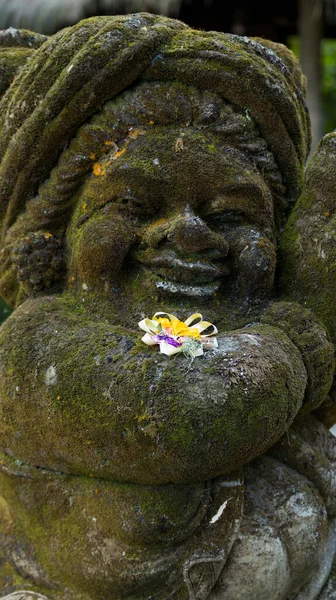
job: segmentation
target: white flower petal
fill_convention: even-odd
[[[161,342],[160,345],[160,353],[162,353],[168,356],[179,353],[182,349],[182,346],[178,347],[176,347],[172,345],[165,342]]]
[[[213,329],[214,330],[210,332],[212,333],[204,334],[204,337],[215,335],[218,333],[216,326],[209,322],[203,321],[201,321],[201,322],[195,325],[195,327],[201,334],[202,336],[202,332],[206,330],[207,328],[212,327]]]
[[[192,327],[196,327],[197,326],[199,322],[201,322],[203,318],[201,314],[199,313],[193,313],[185,322],[185,323],[189,328],[190,323],[191,323],[197,319],[198,319],[198,323],[194,325],[192,325]]]
[[[138,325],[141,329],[150,334],[151,333],[155,333],[157,329],[157,323],[147,318],[144,319],[138,323]]]
[[[141,338],[144,343],[150,346],[158,344],[159,343],[155,340],[154,336],[147,333]]]

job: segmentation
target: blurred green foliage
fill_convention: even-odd
[[[330,132],[336,128],[336,40],[328,40],[323,41],[322,47],[323,51],[323,102],[324,120],[325,132]]]
[[[324,133],[328,133],[332,131],[336,128],[336,40],[332,39],[324,39],[322,42],[322,94],[324,125]],[[291,36],[288,40],[288,45],[298,58],[300,49],[298,36]]]
[[[5,302],[1,297],[0,300],[0,324],[9,316],[12,311],[11,309]]]

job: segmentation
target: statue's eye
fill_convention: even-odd
[[[243,211],[238,209],[229,209],[224,211],[216,213],[209,214],[204,217],[209,227],[219,230],[229,225],[235,224],[240,225],[247,223],[247,218]]]
[[[145,206],[143,202],[136,198],[132,196],[124,196],[116,198],[115,202],[118,206],[120,208],[126,211],[134,212],[139,213],[145,210]]]
[[[160,204],[159,198],[154,200],[149,198],[144,199],[128,194],[116,197],[113,202],[116,205],[118,212],[122,214],[124,218],[135,219],[146,219],[155,216],[158,212],[158,207]]]
[[[116,196],[111,200],[105,204],[102,210],[104,213],[108,213],[116,211],[120,214],[127,219],[141,218],[146,216],[149,212],[148,207],[146,203],[135,197],[131,195],[123,195],[121,196]]]
[[[105,204],[100,210],[107,215],[114,215],[118,214],[127,220],[139,220],[151,217],[157,213],[157,203],[147,199],[142,199],[132,194],[127,193],[120,195],[116,195]]]

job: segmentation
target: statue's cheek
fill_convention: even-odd
[[[88,223],[78,236],[74,248],[71,263],[71,271],[86,282],[96,282],[100,280],[117,281],[125,258],[135,240],[134,230],[125,223],[121,221],[101,219],[98,217],[95,221]]]
[[[276,263],[276,253],[274,245],[268,238],[249,238],[243,245],[243,247],[235,257],[236,283],[241,292],[251,296],[263,297],[268,295],[271,291],[273,286]]]

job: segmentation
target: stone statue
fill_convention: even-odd
[[[310,141],[309,122],[304,100],[304,80],[296,60],[286,48],[269,42],[218,33],[194,31],[180,22],[143,13],[129,16],[88,19],[47,39],[14,30],[2,34],[0,54],[10,84],[0,103],[0,212],[2,227],[0,293],[15,310],[0,329],[0,515],[0,591],[9,600],[307,600],[336,598],[336,573],[332,570],[336,547],[336,444],[328,429],[335,420],[334,368],[335,318],[335,134],[325,137],[302,180]],[[175,314],[188,332],[205,318],[204,335],[218,331],[216,344],[201,349],[196,337],[172,358],[143,343],[138,323],[159,312],[170,327]]]

